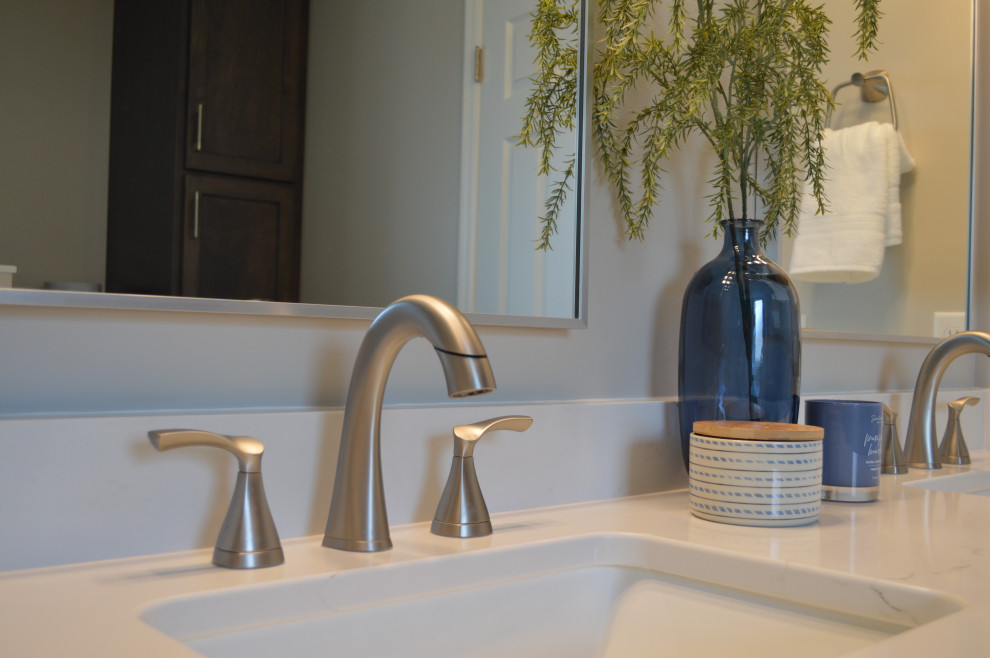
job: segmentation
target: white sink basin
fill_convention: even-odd
[[[990,496],[990,471],[981,471],[983,470],[951,475],[936,476],[930,479],[907,482],[905,486],[956,493],[965,493],[986,496]]]
[[[837,656],[921,625],[963,608],[960,600],[945,594],[637,535],[592,535],[513,548],[472,552],[168,600],[146,609],[141,620],[206,656],[371,657],[605,657],[728,655]]]

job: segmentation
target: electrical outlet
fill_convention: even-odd
[[[966,316],[965,312],[934,312],[934,336],[938,338],[944,338],[960,332],[966,330]]]

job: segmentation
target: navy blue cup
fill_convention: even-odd
[[[878,402],[843,400],[819,400],[805,401],[805,424],[824,428],[823,451],[822,496],[824,500],[851,502],[864,502],[876,500],[878,496],[881,464],[881,440],[883,417],[882,404]]]

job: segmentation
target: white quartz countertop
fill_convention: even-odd
[[[906,476],[882,476],[880,502],[859,504],[825,502],[818,523],[796,528],[755,528],[716,524],[690,515],[685,490],[495,515],[493,536],[466,541],[432,536],[427,523],[392,528],[393,550],[375,554],[348,553],[321,548],[319,536],[284,541],[286,564],[249,572],[212,567],[208,550],[0,573],[0,654],[7,656],[193,656],[198,654],[140,621],[143,610],[170,597],[285,581],[346,570],[416,561],[438,556],[495,549],[597,533],[635,533],[858,576],[930,589],[954,595],[967,602],[964,610],[872,646],[856,656],[990,656],[990,497],[902,486],[905,482],[974,470],[990,470],[990,452],[975,453],[973,467],[949,467],[933,472],[912,469]],[[698,559],[713,559],[707,550]]]

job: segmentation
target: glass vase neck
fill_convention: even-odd
[[[725,235],[723,250],[741,250],[746,253],[761,253],[759,236],[763,221],[754,219],[736,219],[734,220],[722,220],[720,223]]]

